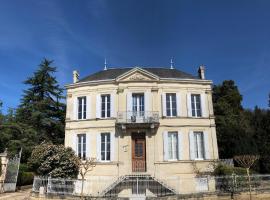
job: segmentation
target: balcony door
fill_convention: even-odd
[[[135,172],[145,172],[146,170],[146,146],[145,133],[139,133],[135,132],[133,133],[132,134],[132,171]]]
[[[135,122],[139,122],[143,121],[144,114],[145,108],[144,98],[144,94],[136,93],[134,94],[132,94],[132,120]]]

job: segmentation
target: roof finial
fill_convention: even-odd
[[[104,70],[107,70],[107,62],[105,57],[104,68]]]
[[[170,63],[170,69],[174,69],[173,62],[173,58],[171,58]]]

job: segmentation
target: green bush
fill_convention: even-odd
[[[19,172],[17,182],[17,186],[20,186],[29,185],[33,184],[34,174],[33,172]]]
[[[219,164],[221,165],[218,165],[216,169],[214,171],[214,175],[217,176],[223,176],[232,175],[233,173],[237,175],[247,175],[246,173],[246,169],[244,168],[239,167],[235,167]]]

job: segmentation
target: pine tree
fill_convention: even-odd
[[[39,66],[39,69],[30,77],[24,82],[28,87],[24,92],[22,97],[20,106],[17,110],[17,120],[22,123],[32,127],[37,133],[37,139],[39,142],[44,141],[50,141],[54,143],[62,143],[64,138],[65,109],[65,104],[61,102],[63,99],[63,89],[59,85],[56,79],[53,75],[56,71],[56,67],[51,66],[53,62],[46,59],[44,59]]]

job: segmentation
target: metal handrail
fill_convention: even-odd
[[[117,113],[117,123],[158,123],[159,121],[159,112],[155,111],[121,111]]]

